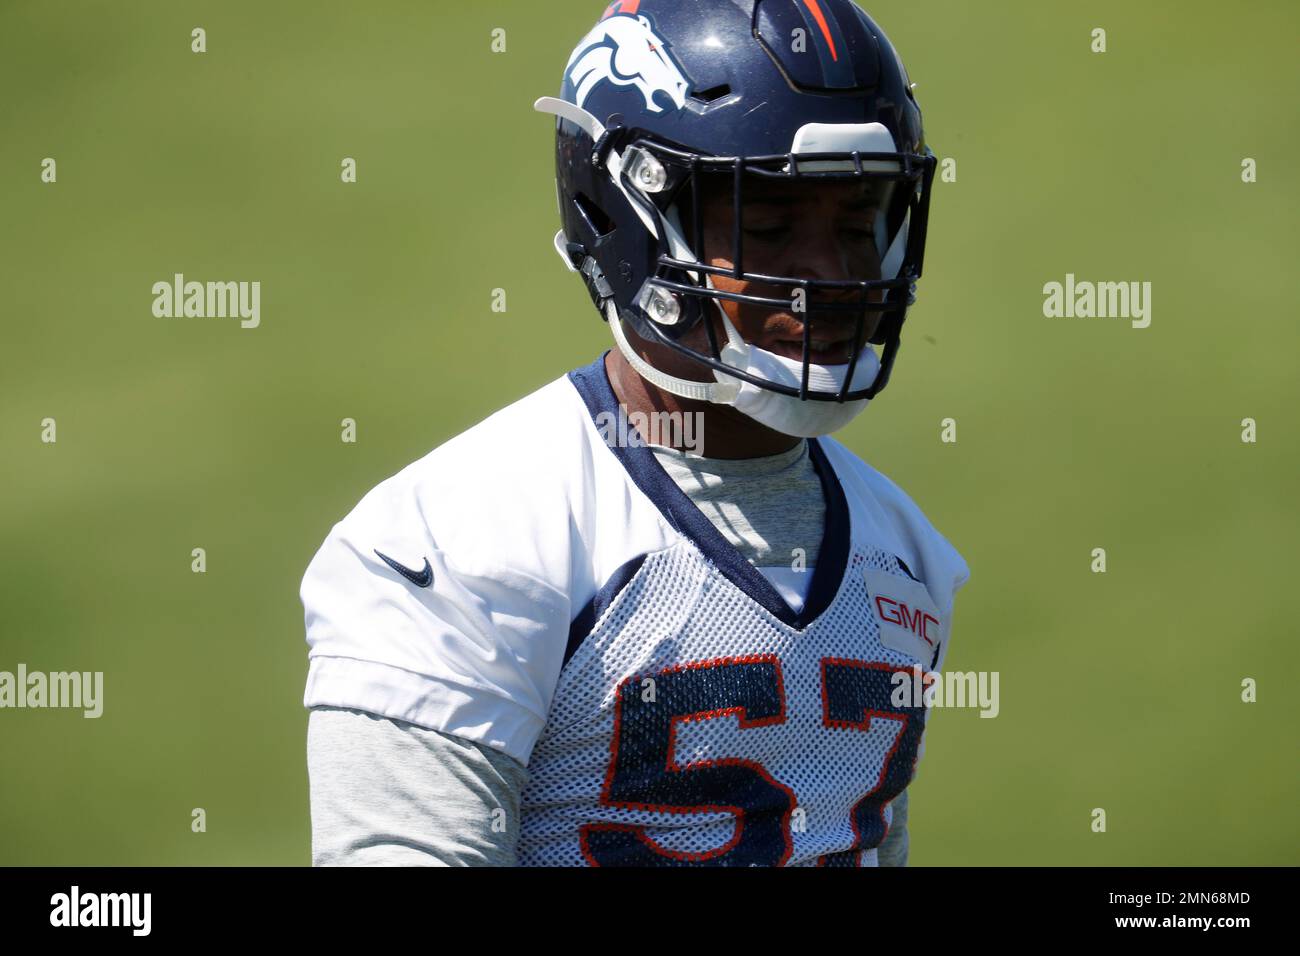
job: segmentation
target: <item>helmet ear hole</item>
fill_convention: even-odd
[[[599,206],[583,193],[579,192],[574,195],[573,200],[574,205],[580,217],[591,233],[593,239],[602,239],[612,234],[615,230],[615,225],[613,221]]]

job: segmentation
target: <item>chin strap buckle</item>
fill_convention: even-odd
[[[589,255],[585,255],[578,270],[581,275],[595,305],[604,316],[604,303],[613,297],[613,290],[595,258]],[[578,246],[579,253],[585,252]]]

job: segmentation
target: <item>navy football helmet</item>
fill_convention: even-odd
[[[902,62],[882,30],[851,0],[615,0],[574,51],[565,69],[560,98],[540,98],[536,109],[556,115],[556,187],[563,229],[556,236],[557,249],[570,269],[581,274],[594,301],[624,347],[619,318],[646,341],[661,343],[716,373],[803,400],[850,402],[873,398],[888,381],[922,265],[935,157],[924,141],[921,116]],[[762,183],[813,184],[854,179],[873,194],[880,210],[864,241],[874,245],[871,273],[835,279],[745,271],[743,225],[746,194]],[[708,351],[682,341],[723,299],[782,312],[803,312],[802,376],[797,384],[772,380],[731,364],[711,321],[704,321]],[[810,388],[811,343],[818,341],[817,323],[856,322],[856,338],[842,386]],[[701,211],[707,189],[726,194],[731,202],[732,268],[711,265],[701,259]],[[867,343],[884,346],[870,387],[853,389],[855,366]],[[679,394],[719,401],[704,386],[696,387],[633,363],[643,375]],[[782,291],[776,297],[721,291],[711,281],[716,274]],[[870,338],[863,336],[871,313],[880,314]]]

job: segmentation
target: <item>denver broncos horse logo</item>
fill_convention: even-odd
[[[647,16],[635,15],[636,3],[612,4],[605,17],[579,44],[565,69],[574,89],[574,101],[581,107],[594,88],[604,79],[620,86],[635,86],[643,96],[648,110],[656,113],[663,112],[665,107],[655,96],[662,93],[679,109],[685,105],[689,82],[671,54],[667,42],[658,35]]]

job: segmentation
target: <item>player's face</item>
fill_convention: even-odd
[[[863,181],[790,182],[755,178],[744,183],[745,200],[742,221],[742,268],[747,273],[824,280],[878,279],[881,271],[875,236],[875,218],[884,214],[879,207],[880,184]],[[801,360],[805,317],[813,316],[811,361],[817,364],[846,364],[874,331],[881,318],[880,312],[867,312],[862,339],[854,343],[855,315],[848,312],[818,312],[819,303],[860,301],[859,291],[819,292],[809,290],[804,313],[723,300],[723,308],[744,339],[758,347],[795,360]],[[733,200],[729,189],[707,190],[702,210],[702,260],[713,266],[733,268]],[[716,275],[712,279],[718,290],[774,298],[791,299],[792,288]],[[883,291],[871,291],[868,302],[879,304],[883,299]],[[713,315],[720,342],[725,340],[720,317]]]

